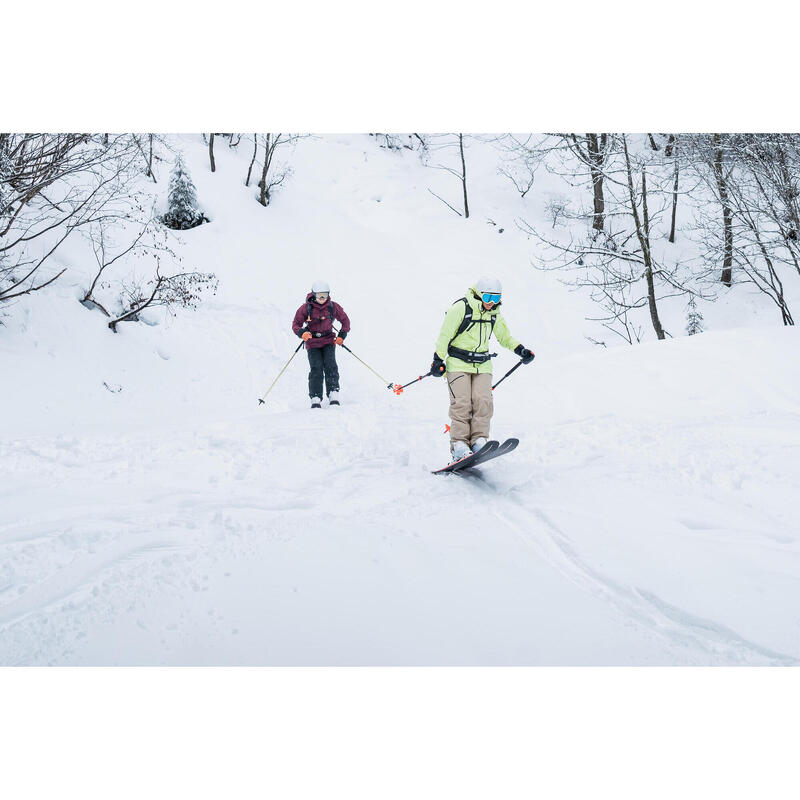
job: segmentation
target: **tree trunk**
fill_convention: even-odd
[[[642,198],[644,222],[642,223],[638,211],[633,183],[632,171],[625,136],[622,136],[625,158],[631,210],[643,257],[648,294],[648,302],[652,325],[659,340],[665,339],[665,334],[660,322],[657,307],[649,239],[649,216],[647,202],[646,169],[642,167]]]
[[[462,182],[464,206],[464,214],[465,218],[469,217],[468,199],[467,194],[466,171],[463,143],[463,134],[459,134],[459,143],[462,166]]]
[[[215,172],[214,144],[214,140],[215,134],[210,132],[209,139],[209,150],[211,173]]]
[[[720,280],[725,286],[730,287],[732,282],[733,241],[732,218],[727,187],[724,174],[723,160],[724,156],[720,134],[713,134],[712,140],[714,145],[714,156],[713,167],[723,215],[723,232],[724,236],[723,267]]]
[[[152,133],[148,134],[149,140],[149,151],[148,162],[147,177],[154,177],[152,169],[153,155],[153,136],[155,136]]]
[[[245,185],[249,187],[249,183],[251,176],[253,166],[256,159],[258,147],[258,142],[257,138],[258,134],[254,133],[254,149],[251,161],[247,172],[246,181]]]
[[[267,206],[269,202],[269,194],[267,186],[267,177],[270,165],[271,157],[270,142],[271,138],[271,134],[265,134],[265,153],[261,180],[259,183],[259,187],[261,191],[259,201],[263,206]]]
[[[669,138],[665,147],[665,156],[668,158],[672,156],[673,152],[673,148],[676,147],[676,138],[674,134],[669,134]]]
[[[669,243],[675,243],[676,214],[678,198],[679,178],[679,163],[676,156],[674,164],[674,179],[672,203],[672,207],[671,224],[669,238]]]
[[[587,134],[587,148],[590,158],[590,168],[593,190],[593,217],[592,228],[598,232],[604,230],[604,196],[602,168],[604,157],[605,133],[599,141],[597,134]]]
[[[648,302],[651,319],[652,324],[659,340],[665,339],[665,334],[662,327],[658,313],[656,301],[649,238],[649,218],[647,202],[646,170],[643,166],[642,171],[642,188],[643,220],[644,233],[643,242],[646,243],[646,247],[643,251],[645,259],[646,276],[648,291]]]

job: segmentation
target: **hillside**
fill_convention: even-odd
[[[200,136],[176,136],[171,143],[183,153],[210,223],[169,237],[183,267],[216,274],[220,287],[194,310],[150,311],[111,334],[102,315],[77,302],[94,274],[87,243],[71,240],[58,257],[68,272],[48,290],[3,309],[0,358],[14,388],[2,391],[4,429],[0,449],[0,664],[800,664],[800,511],[795,500],[800,480],[800,367],[796,329],[779,327],[767,300],[745,286],[703,309],[708,332],[685,338],[685,303],[665,303],[664,320],[674,339],[598,348],[590,301],[531,264],[538,252],[515,220],[545,224],[544,199],[565,189],[548,175],[523,199],[501,175],[491,147],[470,151],[471,219],[461,220],[427,190],[457,198],[457,180],[422,165],[413,153],[382,151],[369,136],[303,138],[290,156],[294,172],[265,209],[242,184],[248,157],[220,145],[213,175]],[[511,329],[538,357],[496,390],[493,436],[519,436],[519,450],[470,477],[435,478],[429,472],[447,460],[447,389],[431,377],[397,396],[348,353],[339,351],[343,406],[310,412],[306,389],[307,362],[300,352],[262,407],[256,402],[296,347],[290,320],[315,278],[326,279],[353,322],[347,345],[388,381],[408,381],[428,368],[443,312],[483,273],[503,280],[503,309]],[[165,162],[150,192],[163,207],[169,164]],[[495,374],[513,367],[517,357],[501,349]]]

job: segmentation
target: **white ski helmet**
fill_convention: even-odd
[[[501,283],[498,279],[494,278],[480,277],[476,283],[476,290],[479,296],[484,293],[501,294],[502,292],[502,287]]]
[[[324,281],[318,280],[312,284],[311,290],[313,294],[325,292],[329,293],[330,289],[328,283]]]

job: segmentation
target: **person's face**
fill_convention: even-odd
[[[329,292],[319,292],[315,294],[315,299],[318,304],[323,304],[327,300],[329,296]]]

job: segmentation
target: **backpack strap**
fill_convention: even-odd
[[[490,337],[493,331],[496,320],[496,313],[491,315],[489,320],[482,320],[473,321],[473,314],[471,306],[465,296],[456,301],[453,305],[459,302],[464,302],[465,310],[464,316],[457,330],[450,343],[475,324],[484,324],[489,321],[491,325]]]

